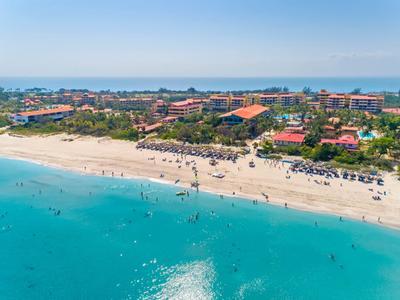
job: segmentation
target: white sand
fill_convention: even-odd
[[[186,157],[189,161],[193,160],[197,161],[198,177],[200,184],[200,190],[204,190],[231,195],[234,191],[237,196],[265,201],[262,193],[269,195],[269,202],[282,206],[286,202],[290,208],[333,214],[360,220],[364,215],[366,221],[376,223],[380,216],[382,225],[400,228],[400,182],[391,174],[385,174],[385,186],[381,187],[375,184],[366,184],[339,179],[330,180],[330,186],[316,184],[313,179],[326,180],[319,176],[310,177],[303,174],[290,174],[291,178],[286,180],[286,173],[288,166],[273,167],[253,155],[249,155],[245,158],[240,158],[236,164],[229,162],[220,162],[216,167],[210,166],[208,160],[196,157]],[[176,179],[180,179],[180,185],[189,187],[194,178],[191,165],[188,167],[183,163],[180,169],[175,161],[177,157],[170,153],[162,153],[146,150],[136,150],[134,143],[113,140],[105,138],[82,137],[62,135],[57,135],[46,137],[14,137],[4,133],[0,138],[0,155],[12,158],[28,159],[51,166],[64,168],[80,172],[101,175],[103,170],[109,177],[113,171],[116,176],[120,176],[123,171],[124,177],[143,177],[160,179],[160,172],[166,175],[162,179],[173,183]],[[217,171],[225,173],[225,178],[221,179],[214,178],[208,175]],[[379,190],[381,194],[382,201],[373,201],[372,196],[377,195]],[[250,168],[248,164],[252,158],[256,162],[256,168]],[[62,140],[66,138],[74,138],[72,142]],[[148,159],[155,156],[155,160]],[[387,195],[382,195],[385,190]],[[166,162],[161,160],[167,158]],[[369,191],[371,187],[373,192]]]

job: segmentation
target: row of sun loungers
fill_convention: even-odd
[[[236,161],[239,157],[238,153],[231,151],[223,149],[217,149],[209,147],[188,145],[172,143],[168,142],[139,142],[136,147],[138,149],[146,149],[160,152],[165,153],[167,152],[182,155],[188,155],[211,159],[222,160],[227,160]]]

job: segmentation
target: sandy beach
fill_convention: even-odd
[[[378,217],[381,225],[400,229],[400,182],[391,174],[384,174],[385,185],[367,184],[340,179],[332,179],[329,186],[314,183],[314,179],[321,180],[326,180],[318,176],[310,177],[302,173],[290,174],[290,179],[286,178],[289,164],[280,164],[275,166],[251,154],[241,158],[235,164],[230,161],[220,161],[217,166],[211,166],[208,159],[196,157],[186,157],[187,161],[196,161],[200,190],[214,192],[220,194],[232,195],[252,199],[256,199],[260,202],[266,200],[262,193],[268,194],[270,203],[283,206],[286,202],[289,208],[339,215],[344,218],[348,217],[359,220],[365,215],[365,222],[378,223]],[[193,164],[176,163],[177,156],[171,153],[163,153],[147,150],[137,150],[134,143],[103,138],[60,135],[55,135],[44,137],[35,136],[29,137],[19,137],[2,134],[0,138],[0,156],[14,158],[30,160],[50,166],[62,168],[88,174],[102,175],[104,170],[105,176],[113,176],[136,177],[143,177],[166,181],[173,184],[179,178],[179,185],[188,189],[195,178],[192,169]],[[220,172],[226,174],[223,179],[214,178],[209,174]],[[247,166],[252,159],[256,163],[255,169]],[[376,201],[371,198],[377,195],[381,197],[382,201]],[[162,172],[164,177],[160,178]]]

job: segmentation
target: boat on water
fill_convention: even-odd
[[[176,192],[176,196],[182,196],[187,194],[187,191],[186,190],[182,191]]]

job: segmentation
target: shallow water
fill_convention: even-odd
[[[7,299],[400,299],[400,232],[364,223],[347,220],[340,223],[336,217],[307,213],[264,204],[253,205],[251,201],[219,197],[215,194],[190,192],[189,197],[176,197],[177,187],[148,181],[84,176],[20,161],[0,159],[0,299]],[[197,222],[188,223],[188,219],[199,212]],[[334,254],[335,260],[330,259],[329,254]],[[60,216],[55,214],[60,209]]]

